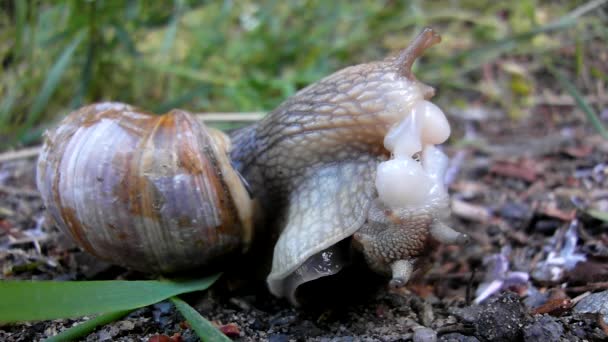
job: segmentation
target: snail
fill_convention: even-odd
[[[85,107],[71,114],[52,132],[48,133],[38,164],[37,182],[45,204],[57,225],[74,238],[85,250],[114,263],[142,271],[166,273],[208,265],[230,255],[241,253],[260,240],[273,242],[272,267],[267,277],[269,291],[298,305],[298,289],[303,284],[338,273],[351,250],[361,253],[371,269],[391,277],[390,286],[403,286],[410,278],[418,258],[426,253],[433,242],[464,243],[467,237],[444,224],[450,215],[449,198],[442,179],[449,159],[436,146],[449,138],[450,128],[444,113],[428,100],[434,95],[434,89],[418,81],[410,70],[415,59],[441,39],[432,29],[424,29],[399,56],[345,68],[299,91],[258,122],[232,132],[229,136],[200,124],[184,111],[175,110],[161,116],[152,116],[128,105],[117,103],[102,103]]]
[[[231,166],[227,152],[230,146],[229,138],[222,132],[208,128],[198,122],[188,113],[176,110],[162,116],[156,116],[121,103],[101,103],[85,107],[67,116],[53,132],[47,132],[37,168],[37,184],[45,204],[55,223],[74,239],[77,244],[90,253],[118,265],[147,272],[166,273],[203,266],[216,259],[247,249],[253,233],[253,202],[238,174]]]

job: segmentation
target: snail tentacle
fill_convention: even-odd
[[[439,220],[435,220],[430,228],[430,233],[433,238],[442,243],[449,244],[464,244],[468,243],[469,239],[468,235],[457,231],[447,225]]]
[[[392,278],[390,282],[389,281],[389,286],[393,288],[399,288],[405,286],[409,280],[413,271],[414,267],[415,259],[411,259],[407,260],[398,260],[392,263],[391,266],[392,274]]]

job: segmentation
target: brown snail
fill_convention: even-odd
[[[48,133],[38,164],[37,184],[46,205],[55,222],[87,251],[113,263],[142,271],[168,273],[204,265],[215,258],[246,249],[251,239],[252,229],[252,202],[238,175],[232,168],[226,152],[229,147],[229,140],[222,132],[206,128],[187,113],[175,110],[160,117],[144,113],[130,106],[119,103],[102,103],[85,107],[69,115],[52,133]]]
[[[148,116],[127,105],[107,103],[88,106],[72,114],[53,132],[49,133],[38,165],[38,184],[45,203],[57,224],[88,251],[114,263],[144,271],[169,272],[200,266],[247,248],[253,235],[268,234],[264,239],[275,241],[271,272],[267,279],[271,293],[297,304],[296,291],[301,284],[340,272],[343,253],[336,246],[345,242],[363,254],[373,271],[392,275],[391,285],[400,286],[408,281],[417,258],[427,250],[430,242],[459,243],[466,237],[443,224],[449,213],[448,196],[442,181],[448,158],[434,146],[445,141],[451,132],[442,111],[428,101],[435,93],[432,88],[416,80],[411,71],[412,64],[424,50],[441,40],[432,29],[425,29],[399,56],[345,68],[298,92],[257,123],[234,132],[230,137],[204,127],[183,111],[173,111],[160,117]],[[248,182],[255,201],[251,200],[239,174]]]

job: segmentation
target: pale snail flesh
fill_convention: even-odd
[[[253,244],[258,239],[275,240],[271,271],[266,280],[272,293],[298,304],[298,288],[304,283],[340,272],[347,257],[336,245],[346,243],[363,254],[371,269],[392,276],[391,285],[401,286],[409,280],[417,259],[427,251],[430,242],[461,243],[467,238],[444,224],[450,213],[447,191],[442,181],[448,159],[435,145],[444,142],[450,134],[449,124],[441,110],[428,101],[434,94],[434,89],[416,80],[411,71],[412,62],[426,49],[441,40],[435,32],[426,28],[399,56],[345,68],[301,90],[257,123],[233,132],[229,140],[219,132],[213,133],[181,111],[171,112],[189,124],[172,128],[172,134],[183,137],[185,126],[192,130],[195,143],[187,142],[187,150],[203,152],[200,161],[211,152],[220,165],[204,175],[215,180],[196,180],[182,159],[183,140],[171,137],[169,145],[150,144],[149,139],[131,137],[131,130],[148,137],[160,124],[149,117],[140,117],[132,107],[108,108],[84,107],[50,134],[39,162],[38,184],[45,203],[57,223],[86,249],[99,256],[97,249],[107,247],[112,250],[134,249],[114,258],[99,255],[121,265],[146,271],[165,272],[191,268],[194,258],[200,257],[199,266],[239,249],[245,249],[252,237],[251,222],[255,215]],[[111,170],[105,163],[104,146],[116,153],[124,148],[136,154],[139,182],[133,183],[144,188],[143,197],[154,195],[160,188],[164,201],[160,203],[134,196],[118,196],[112,192],[129,173],[117,168],[114,176],[102,177]],[[135,247],[107,237],[115,228],[123,232],[133,221],[137,238],[130,241]],[[137,210],[149,204],[158,220],[154,222]],[[213,245],[197,238],[210,234],[214,242],[227,242],[227,247]],[[147,251],[157,240],[163,240],[162,253]],[[179,222],[199,231],[181,236]],[[119,138],[105,136],[111,129],[130,132]],[[170,177],[174,188],[164,193],[163,175]],[[255,201],[251,201],[238,173],[248,182]],[[75,227],[85,227],[87,232],[98,229],[92,236],[80,235]],[[175,182],[185,176],[189,186],[178,187]],[[102,201],[103,210],[88,209],[96,201]],[[171,164],[171,172],[150,170]],[[194,222],[205,221],[204,228],[195,228]],[[205,187],[212,184],[221,190],[216,192]],[[205,196],[217,200],[205,204]],[[190,265],[181,263],[175,258],[184,258]],[[138,117],[125,120],[119,116]],[[148,147],[161,150],[153,153]],[[121,104],[96,106],[127,106]],[[213,177],[227,178],[222,182]],[[124,261],[138,257],[142,260]]]

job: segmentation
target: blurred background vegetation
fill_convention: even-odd
[[[267,111],[304,86],[346,65],[381,58],[406,46],[410,39],[424,26],[433,26],[443,35],[443,43],[429,51],[417,66],[418,78],[439,88],[439,104],[449,105],[448,111],[481,103],[515,119],[527,116],[541,98],[565,93],[555,82],[555,71],[585,96],[603,97],[608,76],[608,13],[606,1],[474,1],[470,0],[434,1],[359,1],[355,2],[315,0],[303,1],[202,1],[82,0],[60,1],[0,0],[0,149],[38,143],[43,130],[74,108],[94,101],[109,100],[127,102],[159,113],[175,107],[197,112],[216,112]]]

